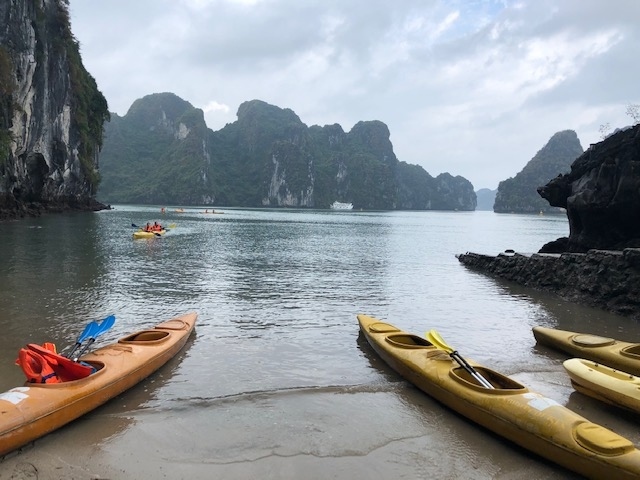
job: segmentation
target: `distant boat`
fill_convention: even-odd
[[[353,209],[353,204],[351,203],[344,203],[336,201],[335,201],[331,204],[330,208],[332,209],[341,210],[349,210]]]

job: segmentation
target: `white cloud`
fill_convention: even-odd
[[[219,103],[216,101],[210,101],[203,109],[204,113],[216,112],[220,111],[224,113],[228,113],[230,110],[229,106],[224,104]]]
[[[499,181],[515,175],[558,130],[575,129],[584,147],[600,138],[599,125],[609,122],[613,127],[632,123],[625,113],[627,104],[640,103],[637,87],[638,67],[632,57],[640,46],[640,33],[635,22],[640,16],[640,1],[616,0],[615,7],[598,0],[405,0],[396,3],[385,0],[326,0],[320,3],[291,0],[112,0],[91,2],[75,0],[70,5],[73,34],[79,39],[84,64],[97,81],[112,110],[123,115],[136,99],[151,93],[171,91],[194,105],[202,105],[209,128],[218,129],[235,120],[235,113],[242,102],[256,98],[295,111],[307,125],[340,123],[347,131],[359,120],[380,120],[388,125],[398,159],[421,165],[434,176],[446,171],[469,179],[476,188],[496,188]]]

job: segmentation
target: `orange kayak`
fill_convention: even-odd
[[[82,379],[59,383],[41,384],[29,383],[0,394],[0,456],[43,436],[78,418],[135,385],[161,367],[182,349],[194,328],[197,317],[197,313],[189,313],[164,322],[148,330],[143,330],[121,338],[117,342],[98,349],[81,357],[82,361],[91,365],[98,371]]]

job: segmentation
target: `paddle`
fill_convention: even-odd
[[[94,343],[96,338],[111,328],[115,322],[115,315],[111,315],[107,317],[99,324],[97,329],[89,335],[89,339],[87,343],[77,355],[72,359],[76,362],[86,352],[90,345]]]
[[[454,349],[445,342],[438,332],[433,329],[426,333],[426,338],[435,346],[439,349],[446,351],[456,362],[470,374],[483,386],[489,389],[494,389],[494,387],[483,377]]]
[[[91,321],[85,328],[84,330],[78,338],[74,346],[70,352],[66,356],[67,358],[71,358],[73,354],[81,345],[83,341],[94,333],[99,328],[99,324],[95,321]]]

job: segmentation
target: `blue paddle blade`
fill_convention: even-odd
[[[109,315],[111,316],[106,317],[98,326],[97,330],[93,332],[93,333],[90,338],[94,339],[98,336],[110,329],[114,324],[116,319],[114,315]]]
[[[73,361],[77,362],[82,355],[86,352],[93,343],[98,336],[105,332],[112,327],[115,322],[115,315],[111,315],[105,318],[98,326],[97,330],[93,332],[88,341],[82,349],[77,355],[73,357]]]
[[[93,335],[99,328],[99,324],[95,321],[91,321],[85,328],[81,334],[76,341],[75,345],[67,355],[70,358],[77,349],[81,346],[82,342]]]
[[[85,328],[81,335],[77,338],[77,343],[81,343],[86,339],[93,335],[95,331],[99,328],[99,324],[95,321],[91,321]]]

